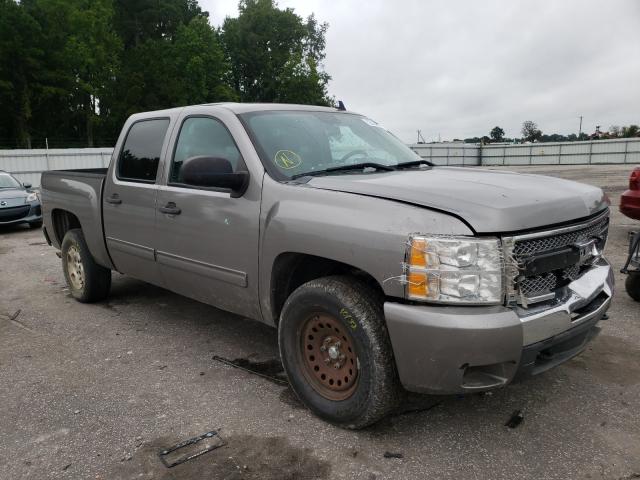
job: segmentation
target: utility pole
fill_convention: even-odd
[[[579,128],[578,140],[580,140],[582,128],[582,124],[583,116],[580,116],[579,119],[580,119]]]

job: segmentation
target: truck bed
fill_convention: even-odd
[[[56,221],[65,211],[74,216],[81,226],[88,246],[93,256],[98,263],[109,268],[113,267],[105,245],[102,217],[102,191],[108,168],[94,168],[92,169],[82,169],[47,171],[42,174],[41,185],[41,194],[43,206],[43,217],[44,225],[54,246],[60,248],[62,241],[56,233]]]

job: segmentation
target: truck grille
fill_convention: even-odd
[[[604,235],[605,241],[608,230],[609,220],[608,216],[593,224],[578,230],[566,233],[527,240],[517,242],[514,247],[514,256],[521,257],[533,255],[572,245],[589,239],[593,237],[598,237]]]
[[[7,222],[20,219],[26,216],[30,209],[30,205],[25,205],[27,206],[23,206],[4,208],[0,208],[0,222]]]
[[[513,248],[513,255],[518,264],[522,265],[524,259],[530,259],[543,254],[589,241],[596,237],[600,251],[604,248],[608,233],[609,217],[606,215],[580,225],[568,227],[572,230],[559,229],[559,233],[550,233],[546,236],[544,232],[537,233],[533,239],[528,235],[519,241],[516,236]],[[516,279],[515,289],[526,297],[533,297],[548,294],[578,278],[586,267],[577,264],[562,268],[538,275],[527,276],[519,275]]]

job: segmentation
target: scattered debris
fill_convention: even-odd
[[[213,355],[212,359],[233,367],[246,371],[264,378],[280,385],[288,385],[288,381],[285,374],[281,361],[278,359],[273,359],[261,362],[254,362],[250,360],[241,358],[233,360],[229,360],[219,356]]]
[[[167,368],[167,365],[162,365],[158,366],[159,371],[160,370],[163,370]]]
[[[506,423],[505,426],[506,426],[513,429],[514,428],[518,427],[522,422],[524,418],[523,413],[519,410],[515,410],[510,418]]]
[[[397,413],[398,416],[403,415],[420,413],[428,411],[442,404],[442,402],[437,402],[428,406],[415,408],[410,408],[404,409]]]
[[[17,319],[23,310],[19,309],[12,314],[0,313],[0,316],[5,317],[15,326],[31,333],[36,333],[35,331],[28,327],[18,320]]]
[[[393,458],[400,459],[404,458],[403,454],[401,453],[397,453],[386,451],[385,451],[383,456],[385,457],[383,458]]]
[[[211,451],[226,445],[226,443],[219,435],[217,431],[213,430],[199,436],[186,440],[159,452],[159,457],[162,462],[167,468],[171,468],[200,456]],[[167,460],[169,455],[192,445],[196,445],[203,441],[214,439],[218,441],[208,444],[202,449],[193,453],[183,455],[173,460]]]
[[[70,463],[68,464],[64,466],[63,466],[62,470],[65,471],[73,465]]]
[[[205,372],[201,371],[199,374],[200,376],[204,376],[205,374]]]
[[[73,414],[74,413],[76,415],[80,413],[80,410],[74,410]]]

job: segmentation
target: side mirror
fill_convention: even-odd
[[[31,188],[32,186],[32,184],[30,183],[25,182],[24,184],[23,182],[23,187],[27,189]]]
[[[249,177],[249,172],[234,172],[231,164],[227,159],[215,157],[201,156],[197,156],[186,159],[180,169],[179,177],[181,183],[195,186],[208,187],[227,189],[231,191],[233,197],[239,197],[245,192],[248,185]]]

